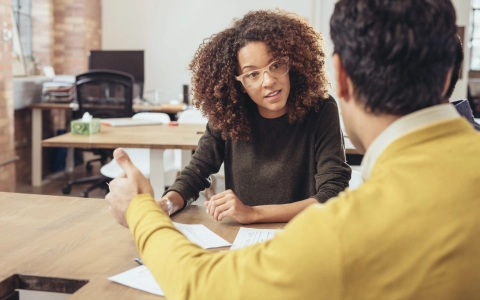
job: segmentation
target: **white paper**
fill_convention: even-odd
[[[164,296],[164,293],[146,266],[140,266],[114,276],[107,279],[127,286],[133,288],[137,289],[157,295]]]
[[[231,244],[210,230],[202,224],[185,224],[177,223],[173,222],[177,229],[183,233],[190,241],[196,244],[205,249],[221,247],[230,246]]]
[[[140,266],[108,278],[110,280],[127,286],[157,295],[164,296],[164,293],[157,283],[152,275],[146,266]],[[183,224],[174,222],[174,224],[189,240],[205,249],[210,248],[214,248],[228,246],[232,245],[203,225],[199,224]]]
[[[283,230],[271,229],[261,229],[247,228],[241,227],[230,249],[230,250],[234,250],[242,248],[251,245],[269,240],[273,238],[275,233],[282,231]]]
[[[122,118],[107,118],[99,120],[101,121],[99,122],[104,125],[115,127],[135,126],[148,125],[153,125],[162,124],[162,122],[158,120],[144,119]]]

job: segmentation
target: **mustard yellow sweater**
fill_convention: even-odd
[[[212,254],[189,242],[172,224],[170,220],[155,204],[150,195],[139,195],[132,202],[127,212],[127,219],[142,258],[159,283],[169,299],[418,299],[480,299],[480,137],[465,120],[458,118],[418,130],[395,141],[381,154],[374,166],[370,178],[357,190],[344,192],[324,205],[316,204],[308,208],[287,225],[284,232],[277,234],[273,240],[235,251]]]

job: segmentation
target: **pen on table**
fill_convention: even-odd
[[[139,258],[134,258],[134,259],[139,265],[143,265],[143,261]]]

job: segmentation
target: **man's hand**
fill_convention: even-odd
[[[110,192],[106,195],[105,200],[109,203],[111,211],[116,221],[122,225],[128,227],[126,220],[126,211],[132,199],[139,194],[149,194],[154,197],[153,189],[148,179],[134,166],[126,152],[122,148],[118,148],[114,151],[113,155],[119,166],[123,169],[124,173],[123,173],[109,183]]]
[[[229,216],[234,218],[238,222],[243,224],[247,224],[255,222],[256,218],[255,212],[253,208],[249,206],[244,205],[241,201],[235,194],[232,190],[228,190],[213,196],[210,200],[205,202],[205,206],[207,206],[206,212],[211,215],[216,221],[220,221],[224,218]]]

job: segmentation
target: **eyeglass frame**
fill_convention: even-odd
[[[235,77],[236,80],[241,82],[242,86],[246,89],[252,89],[257,88],[262,85],[262,84],[264,80],[264,75],[266,71],[271,77],[276,79],[289,73],[290,69],[290,65],[288,63],[290,58],[286,56],[276,59],[269,64],[263,68],[252,70]],[[258,86],[252,87],[246,87],[242,81],[243,77],[253,72],[258,72],[263,75],[262,81],[261,82]],[[279,76],[276,77],[272,75],[269,69],[272,64],[276,63],[281,62],[284,61],[287,65],[287,71],[283,74]]]

